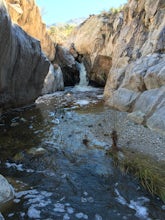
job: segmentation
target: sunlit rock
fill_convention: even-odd
[[[13,22],[17,24],[26,32],[33,37],[37,39],[41,42],[41,45],[42,49],[46,55],[50,60],[53,60],[55,56],[55,47],[46,30],[46,26],[42,21],[39,8],[37,6],[34,0],[26,1],[28,0],[6,0],[8,7],[9,13]]]
[[[0,176],[0,204],[4,203],[12,199],[13,199],[14,195],[14,189],[12,187],[5,178],[1,175]],[[1,216],[0,218],[1,220]]]
[[[22,106],[27,104],[31,104],[41,93],[42,88],[45,76],[48,73],[49,63],[47,59],[41,50],[40,43],[35,39],[26,34],[20,27],[16,25],[11,23],[10,17],[7,11],[5,3],[3,0],[0,0],[0,11],[1,9],[0,18],[0,27],[1,25],[0,34],[1,43],[0,46],[0,55],[1,53],[0,62],[0,108],[15,107]]]
[[[165,100],[164,100],[159,104],[161,105],[158,105],[153,115],[151,115],[147,121],[147,125],[149,128],[161,133],[164,135],[165,135]]]
[[[55,91],[59,91],[64,90],[64,87],[63,74],[60,67],[59,66],[55,66],[51,64],[49,68],[49,71],[44,81],[44,86],[42,90],[42,94],[54,93]]]
[[[61,46],[57,45],[56,48],[56,53],[55,62],[59,64],[63,73],[64,83],[65,86],[72,86],[78,83],[79,81],[79,72],[76,65],[76,61],[74,57],[69,51],[69,50]]]

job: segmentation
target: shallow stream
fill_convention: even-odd
[[[99,220],[129,220],[148,219],[161,220],[165,219],[165,205],[157,198],[153,197],[147,193],[133,177],[121,173],[113,164],[112,160],[106,155],[106,151],[111,145],[111,140],[109,135],[113,125],[108,122],[108,117],[114,117],[113,112],[104,107],[102,100],[102,89],[93,89],[86,92],[80,92],[75,89],[66,89],[65,92],[58,92],[54,94],[45,96],[38,99],[35,106],[28,109],[18,109],[5,115],[1,120],[0,125],[0,173],[5,176],[15,189],[16,194],[14,200],[3,207],[0,207],[0,211],[6,220],[23,220],[30,219],[57,220],[76,220],[80,219]]]

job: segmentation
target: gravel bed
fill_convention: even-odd
[[[102,121],[101,125],[102,129],[100,129],[99,130],[100,124],[96,123],[98,126],[95,127],[95,133],[99,134],[99,135],[103,140],[110,141],[110,135],[111,131],[115,128],[117,130],[118,136],[118,146],[122,148],[124,147],[127,148],[132,149],[145,154],[148,155],[152,156],[154,158],[159,161],[165,161],[165,136],[162,135],[153,131],[148,128],[138,124],[136,124],[128,119],[127,114],[128,113],[105,109],[103,113],[100,114],[101,118],[97,119]]]

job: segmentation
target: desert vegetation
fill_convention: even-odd
[[[63,44],[63,43],[71,34],[76,27],[76,25],[68,24],[60,24],[58,25],[53,25],[49,27],[48,32],[50,36],[53,41],[59,44]]]

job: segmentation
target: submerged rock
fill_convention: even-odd
[[[14,189],[12,187],[5,178],[1,175],[0,176],[0,187],[1,185],[0,190],[0,204],[4,203],[14,198]],[[1,220],[1,216],[0,218]]]
[[[7,11],[5,3],[3,0],[0,0],[0,7],[1,11],[0,18],[0,27],[1,25],[0,36],[1,41],[0,48],[0,55],[1,53],[0,62],[0,108],[9,107],[15,107],[22,106],[27,104],[31,104],[41,93],[42,88],[45,77],[48,71],[49,66],[49,62],[45,56],[41,51],[40,42],[26,34],[20,27],[16,25],[11,23],[10,17]]]

